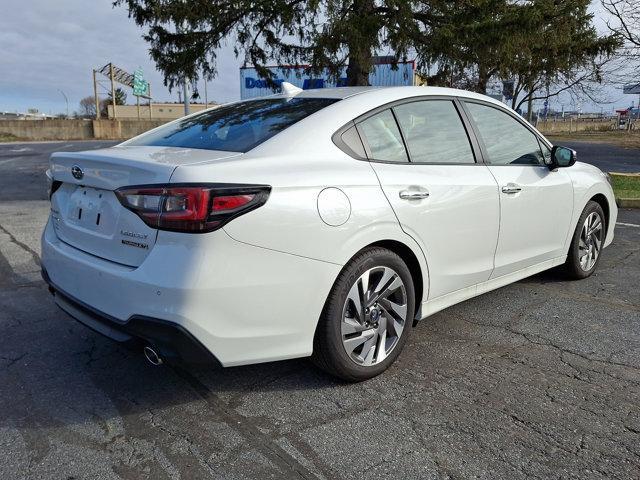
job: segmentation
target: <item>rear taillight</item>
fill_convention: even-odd
[[[264,204],[267,200],[271,187],[263,185],[213,184],[196,185],[192,184],[172,184],[168,185],[152,185],[125,187],[114,192],[122,205],[135,213],[148,225],[157,229],[174,231],[200,233],[216,230],[231,220]]]

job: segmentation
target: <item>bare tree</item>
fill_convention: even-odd
[[[637,0],[601,0],[603,8],[611,15],[611,19],[607,23],[608,28],[614,33],[620,36],[624,43],[622,48],[621,55],[634,63],[633,67],[640,70],[640,2]]]
[[[618,67],[613,52],[590,59],[586,64],[579,66],[571,66],[563,68],[552,75],[545,75],[527,78],[526,74],[517,74],[514,78],[514,93],[511,103],[512,108],[518,109],[527,104],[528,115],[531,120],[533,101],[556,98],[562,95],[570,95],[576,102],[588,100],[594,103],[602,103],[603,87],[604,79],[609,79]]]
[[[80,105],[80,110],[79,112],[80,116],[90,118],[95,117],[96,113],[96,107],[95,98],[92,96],[88,96],[81,99],[79,103]]]

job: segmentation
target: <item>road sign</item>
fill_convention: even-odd
[[[136,96],[144,96],[142,97],[148,96],[149,92],[149,86],[148,82],[144,80],[143,76],[143,72],[141,68],[139,68],[134,72],[133,89],[133,94]]]
[[[623,88],[623,93],[626,94],[640,94],[640,83],[636,83],[638,84],[632,84],[624,85]]]

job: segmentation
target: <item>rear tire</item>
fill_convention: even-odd
[[[606,225],[605,216],[601,206],[596,202],[589,200],[579,219],[571,241],[571,243],[564,269],[568,276],[573,279],[583,279],[588,277],[595,271],[600,259],[606,235]]]
[[[359,252],[341,271],[327,299],[315,334],[312,361],[321,369],[344,380],[355,382],[371,378],[383,372],[393,363],[400,353],[411,331],[415,309],[415,297],[413,281],[408,267],[398,255],[384,248],[372,247]]]

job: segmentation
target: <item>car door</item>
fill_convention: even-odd
[[[545,164],[544,156],[550,154],[548,148],[523,121],[500,107],[466,100],[465,107],[476,129],[485,160],[500,189],[500,231],[492,279],[566,254],[565,245],[573,211],[573,190],[570,178],[565,169],[550,170]]]
[[[378,112],[357,123],[357,127],[364,144],[367,155],[385,193],[396,214],[402,229],[421,245],[427,258],[429,273],[429,300],[486,281],[491,274],[499,227],[499,206],[497,184],[485,165],[476,162],[471,141],[455,102],[451,99],[441,98],[406,102]]]

